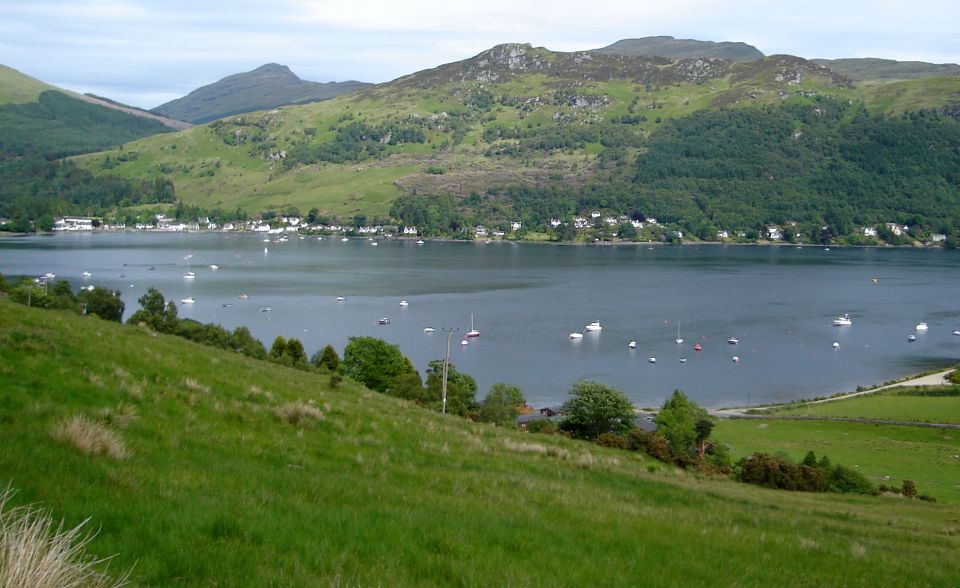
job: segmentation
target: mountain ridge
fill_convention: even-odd
[[[268,63],[248,72],[232,74],[212,83],[193,90],[185,96],[171,101],[152,109],[153,113],[197,124],[201,124],[227,116],[288,105],[324,100],[365,87],[371,84],[352,80],[341,82],[312,82],[301,79],[286,66],[274,63]]]
[[[736,62],[751,61],[763,58],[765,55],[755,47],[743,42],[725,42],[703,41],[691,39],[677,39],[671,36],[651,36],[640,38],[623,39],[605,47],[591,50],[596,53],[649,57],[662,57],[674,59],[680,59],[701,57],[725,59]]]

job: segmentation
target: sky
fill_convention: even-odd
[[[621,39],[660,35],[715,41],[743,41],[768,54],[786,53],[809,58],[873,57],[960,64],[960,2],[956,0],[853,0],[808,0],[801,2],[746,0],[456,0],[240,0],[0,0],[0,63],[55,86],[99,95],[142,108],[152,108],[231,74],[249,71],[266,63],[287,64],[300,78],[318,82],[354,80],[379,83],[440,64],[468,58],[501,42],[523,42],[558,51],[574,51],[603,47]]]

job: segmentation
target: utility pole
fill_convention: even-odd
[[[442,377],[442,402],[441,413],[446,414],[447,389],[448,369],[449,363],[450,343],[452,334],[459,330],[452,328],[446,327],[442,330],[447,333],[446,351],[443,364]]]

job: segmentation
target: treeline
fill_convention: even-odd
[[[0,292],[6,293],[12,301],[28,306],[37,308],[65,310],[79,314],[94,315],[105,320],[121,322],[125,307],[118,291],[112,291],[101,287],[83,288],[75,292],[67,280],[60,280],[50,283],[24,278],[12,284],[0,273]]]
[[[487,150],[487,156],[520,156],[536,152],[569,151],[583,149],[587,144],[594,143],[609,148],[639,147],[642,143],[642,137],[625,125],[608,122],[590,124],[566,123],[544,126],[538,126],[525,129],[521,127],[487,126],[481,136],[485,142],[491,143],[505,139],[513,139],[518,141],[507,143],[498,143]],[[618,117],[617,121],[634,119],[631,117]]]
[[[315,143],[302,143],[290,149],[284,161],[286,167],[291,168],[301,164],[308,165],[320,162],[340,163],[361,161],[382,156],[385,152],[387,146],[408,143],[424,143],[427,139],[420,122],[392,122],[376,126],[361,122],[352,122],[338,129],[333,142]]]
[[[0,228],[20,232],[47,230],[53,226],[53,216],[69,215],[101,216],[114,209],[151,203],[173,203],[175,199],[174,185],[170,180],[161,177],[153,180],[132,180],[109,175],[99,176],[79,168],[70,160],[50,161],[36,157],[0,161],[0,217],[10,218],[12,222]]]
[[[4,129],[0,137],[0,159],[30,155],[52,159],[102,150],[144,137],[172,130],[157,121],[132,115],[77,99],[57,91],[45,91],[39,95],[37,102],[22,104],[8,104],[0,106],[0,128]]]

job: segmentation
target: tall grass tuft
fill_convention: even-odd
[[[122,439],[118,435],[101,423],[90,419],[82,415],[75,416],[59,422],[54,426],[51,435],[57,441],[71,444],[80,452],[87,455],[103,455],[119,460],[125,459],[128,455],[128,451]]]
[[[277,409],[277,415],[283,420],[295,426],[303,426],[315,421],[319,421],[325,418],[323,412],[314,406],[298,401],[285,403]]]
[[[0,587],[63,588],[100,588],[125,586],[127,582],[127,574],[117,580],[96,569],[108,559],[98,559],[84,556],[83,550],[95,535],[82,530],[87,521],[71,529],[64,530],[62,522],[54,526],[54,521],[40,509],[26,506],[7,508],[7,503],[15,492],[9,487],[0,493]]]

